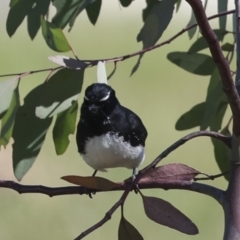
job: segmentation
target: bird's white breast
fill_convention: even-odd
[[[104,171],[108,168],[124,167],[133,169],[139,166],[144,160],[145,156],[144,147],[140,145],[135,147],[132,147],[129,142],[124,141],[122,136],[113,135],[108,133],[103,135],[92,138],[87,140],[85,150],[86,153],[82,155],[85,162],[95,170]]]

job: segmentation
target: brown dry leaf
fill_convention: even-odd
[[[107,191],[119,186],[118,184],[101,177],[86,177],[71,175],[68,176],[64,176],[60,178],[68,182],[88,188],[100,190]]]
[[[192,180],[195,176],[202,173],[198,171],[195,169],[183,164],[179,164],[173,163],[175,164],[169,164],[165,165],[155,168],[150,171],[144,176],[141,178],[139,183],[150,180],[154,179],[162,182],[173,181],[188,181]]]
[[[150,197],[142,196],[144,207],[145,212],[148,217],[152,220],[159,224],[164,225],[179,231],[190,235],[194,235],[198,233],[198,229],[196,225],[186,216],[172,205],[168,202],[158,198],[154,197]]]

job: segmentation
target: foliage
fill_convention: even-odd
[[[20,181],[29,170],[40,152],[47,133],[53,123],[53,139],[56,152],[59,156],[65,152],[69,144],[69,135],[75,132],[78,97],[81,91],[86,68],[97,65],[99,61],[114,62],[115,68],[111,76],[115,73],[117,61],[122,61],[134,56],[139,56],[137,61],[130,74],[134,74],[140,66],[141,60],[146,52],[163,45],[157,43],[171,22],[174,15],[174,9],[179,10],[182,0],[146,0],[146,7],[142,12],[143,25],[137,36],[137,41],[143,44],[142,50],[136,53],[110,59],[90,60],[80,60],[75,54],[73,48],[68,41],[62,30],[68,26],[70,32],[73,28],[77,17],[85,10],[90,21],[94,26],[100,16],[102,1],[98,0],[11,0],[6,26],[7,34],[12,37],[26,16],[28,23],[28,34],[33,40],[41,27],[43,37],[50,49],[59,52],[66,52],[71,51],[75,59],[65,56],[58,56],[50,57],[50,60],[61,66],[51,70],[45,82],[31,90],[24,99],[24,103],[20,106],[19,85],[26,74],[19,74],[16,78],[0,82],[1,97],[5,100],[0,103],[1,130],[0,145],[5,147],[12,136],[14,140],[13,149],[13,167],[16,178]],[[232,135],[229,126],[231,118],[226,126],[222,126],[222,121],[225,115],[228,104],[228,100],[222,89],[221,77],[212,56],[204,51],[210,45],[198,31],[195,16],[193,12],[187,26],[183,32],[188,31],[189,38],[193,38],[198,32],[198,36],[187,52],[173,51],[168,53],[167,59],[178,67],[191,73],[197,75],[210,77],[205,101],[194,106],[177,119],[175,128],[180,131],[197,127],[201,130],[210,130],[221,133],[228,137]],[[147,217],[158,223],[187,234],[197,234],[198,230],[194,223],[176,208],[162,199],[144,196],[139,189],[137,189],[143,201],[143,206]],[[146,181],[155,181],[159,184],[190,184],[200,172],[182,164],[174,165],[166,165],[155,168],[159,160],[151,165],[152,169],[138,179],[140,185]],[[214,30],[216,37],[219,41],[222,49],[226,54],[226,58],[229,64],[233,61],[235,40],[234,29],[227,30],[226,15],[220,13],[227,10],[227,1],[218,0],[219,28]],[[120,186],[108,180],[96,177],[64,176],[62,179],[89,189],[108,191]],[[230,170],[230,156],[228,147],[218,140],[213,138],[212,142],[216,161],[222,173]],[[128,193],[127,192],[119,203],[122,207],[122,211],[118,234],[119,239],[144,239],[139,232],[123,215],[123,205]],[[98,75],[100,80],[106,78],[105,66],[100,65]],[[51,20],[47,19],[50,6],[56,8],[56,13]],[[132,0],[119,0],[123,8],[131,5]],[[226,34],[230,36],[231,42],[225,39]],[[208,1],[206,0],[204,6],[206,10]],[[225,179],[229,180],[229,176],[225,175]]]

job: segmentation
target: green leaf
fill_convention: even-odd
[[[220,13],[226,11],[227,11],[228,0],[218,0],[218,13]],[[225,30],[226,28],[227,17],[228,16],[224,15],[218,18],[219,20],[219,25],[220,29]]]
[[[127,7],[131,4],[133,0],[120,0],[120,2],[123,7]]]
[[[132,69],[130,76],[132,76],[138,69],[140,65],[142,57],[143,57],[143,54],[140,54],[138,59],[137,62]]]
[[[198,38],[191,46],[188,51],[188,53],[196,53],[204,49],[208,48],[208,45],[204,37],[202,37],[202,36]],[[222,41],[226,33],[225,31],[218,29],[213,30],[215,33],[219,41]]]
[[[174,4],[175,4],[177,0],[165,0],[159,1],[153,0],[155,1],[147,1],[147,6],[143,11],[143,16],[144,24],[137,37],[138,42],[142,41],[143,45],[143,49],[153,46],[160,38],[170,22],[171,21],[174,9]],[[142,53],[139,57],[137,62],[133,68],[131,72],[132,76],[137,70],[140,65],[141,59],[144,55]]]
[[[211,76],[210,81],[208,88],[207,93],[205,104],[205,109],[203,114],[202,121],[200,127],[201,131],[206,129],[210,126],[213,119],[216,118],[217,113],[219,110],[219,108],[223,102],[227,103],[227,100],[225,95],[222,90],[222,84],[220,80],[221,78],[220,76],[217,68],[215,68]]]
[[[177,0],[176,7],[176,12],[178,12],[181,4],[181,0]]]
[[[76,19],[81,12],[90,4],[91,4],[95,1],[97,0],[85,0],[81,2],[78,6],[78,7],[72,16],[69,22],[70,30],[69,28],[69,32],[71,30],[74,24]]]
[[[176,2],[176,0],[161,0],[163,1],[158,1],[158,3],[153,5],[150,11],[148,12],[144,25],[140,31],[140,32],[137,37],[138,42],[142,41],[143,43],[143,48],[146,48],[154,45],[159,39],[162,35],[165,29],[166,29],[172,18],[173,13],[174,9],[174,5]]]
[[[230,170],[230,151],[228,147],[225,144],[218,140],[213,138],[211,139],[214,149],[214,153],[215,159],[219,168],[222,173],[226,171]],[[223,176],[228,182],[230,177],[229,175],[230,174],[227,174]]]
[[[69,22],[73,16],[76,12],[80,4],[81,4],[85,1],[83,0],[54,0],[53,3],[53,4],[56,8],[56,13],[52,20],[52,23],[59,27],[63,29]]]
[[[88,11],[86,8],[91,5],[93,4],[93,5],[90,9],[88,14],[92,15],[89,18],[92,23],[97,21],[101,5],[101,0],[56,0],[52,3],[56,8],[57,11],[55,15],[52,20],[52,23],[63,29],[68,23],[71,31],[71,29],[78,15],[85,9]]]
[[[63,154],[66,150],[70,142],[68,138],[70,134],[74,134],[75,130],[76,120],[78,107],[78,103],[75,101],[70,108],[58,114],[57,117],[53,130],[53,139],[57,155],[59,155]]]
[[[14,34],[17,29],[21,24],[27,14],[30,12],[33,5],[35,1],[33,0],[17,0],[15,1],[11,1],[10,8],[8,15],[6,24],[6,28],[7,32],[10,37]]]
[[[102,2],[102,0],[96,0],[91,4],[90,4],[86,7],[86,11],[89,19],[92,24],[95,25],[99,16],[100,11]]]
[[[118,232],[118,240],[144,240],[143,238],[137,229],[129,222],[122,216],[120,222]]]
[[[41,16],[45,16],[47,14],[50,3],[50,0],[34,0],[36,1],[34,6],[33,6],[31,10],[28,14],[27,22],[29,37],[30,35],[31,39],[34,39],[40,27],[41,23]]]
[[[210,126],[210,130],[218,132],[221,129],[222,125],[222,121],[226,111],[228,104],[226,101],[222,101],[219,105],[218,109],[217,110],[216,115],[211,122]]]
[[[235,32],[236,30],[237,24],[236,13],[235,11],[232,15],[232,31]],[[235,39],[235,35],[237,34],[233,34],[234,39]]]
[[[66,38],[61,29],[57,27],[53,24],[47,21],[42,18],[41,20],[42,34],[48,46],[53,50],[59,52],[66,52],[71,50],[71,48]]]
[[[1,97],[0,106],[0,119],[2,118],[10,106],[13,94],[16,87],[17,81],[18,83],[19,78],[18,77],[16,78],[5,80],[1,80],[0,83],[0,99]]]
[[[230,168],[230,156],[231,152],[229,148],[223,143],[217,139],[212,138],[211,140],[214,148],[214,153],[215,159],[220,170],[222,172],[228,171]],[[218,112],[217,112],[215,117],[211,123],[210,128],[211,131],[215,131],[217,132],[221,129],[222,121],[226,111],[228,105],[226,102],[222,102],[219,106]],[[225,135],[230,136],[231,134],[227,128],[225,128],[220,132]],[[224,175],[225,179],[228,181],[230,177],[228,173],[227,175]]]
[[[13,147],[13,167],[16,178],[20,181],[27,172],[31,167],[39,153],[43,144],[47,132],[50,125],[52,121],[52,118],[41,119],[35,116],[35,110],[38,98],[42,91],[43,85],[40,85],[32,90],[24,99],[24,105],[19,108],[16,114],[13,130],[12,136],[14,140]]]
[[[36,109],[36,116],[43,119],[52,116],[61,112],[67,109],[72,106],[72,102],[77,100],[82,87],[84,72],[84,70],[76,70],[65,68],[63,68],[50,77],[47,82],[44,83],[42,90],[39,97]]]
[[[10,0],[10,5],[9,5],[11,8],[16,4],[22,0]]]
[[[197,31],[197,27],[198,26],[194,27],[188,30],[188,34],[190,39],[192,39],[192,38],[196,32]],[[191,13],[191,17],[188,24],[186,25],[189,26],[195,24],[196,22],[195,16],[193,10]]]
[[[203,76],[207,75],[211,75],[215,67],[215,64],[210,56],[205,54],[197,53],[189,54],[186,52],[170,52],[172,53],[168,53],[167,58],[173,63],[189,72],[199,75],[203,75]]]
[[[180,131],[190,129],[194,127],[200,126],[201,122],[205,107],[205,102],[198,104],[193,107],[187,112],[182,115],[177,121],[175,125],[175,129]]]
[[[225,51],[230,52],[234,50],[234,44],[226,43],[222,45],[221,48],[224,52]]]
[[[19,92],[18,87],[16,87],[13,93],[11,102],[9,107],[7,111],[2,120],[1,125],[0,142],[0,146],[2,146],[7,147],[5,146],[9,143],[10,137],[11,139],[14,124],[16,113],[20,105]]]

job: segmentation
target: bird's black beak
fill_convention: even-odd
[[[98,113],[100,107],[93,104],[88,107],[88,108],[90,112],[94,114]]]

